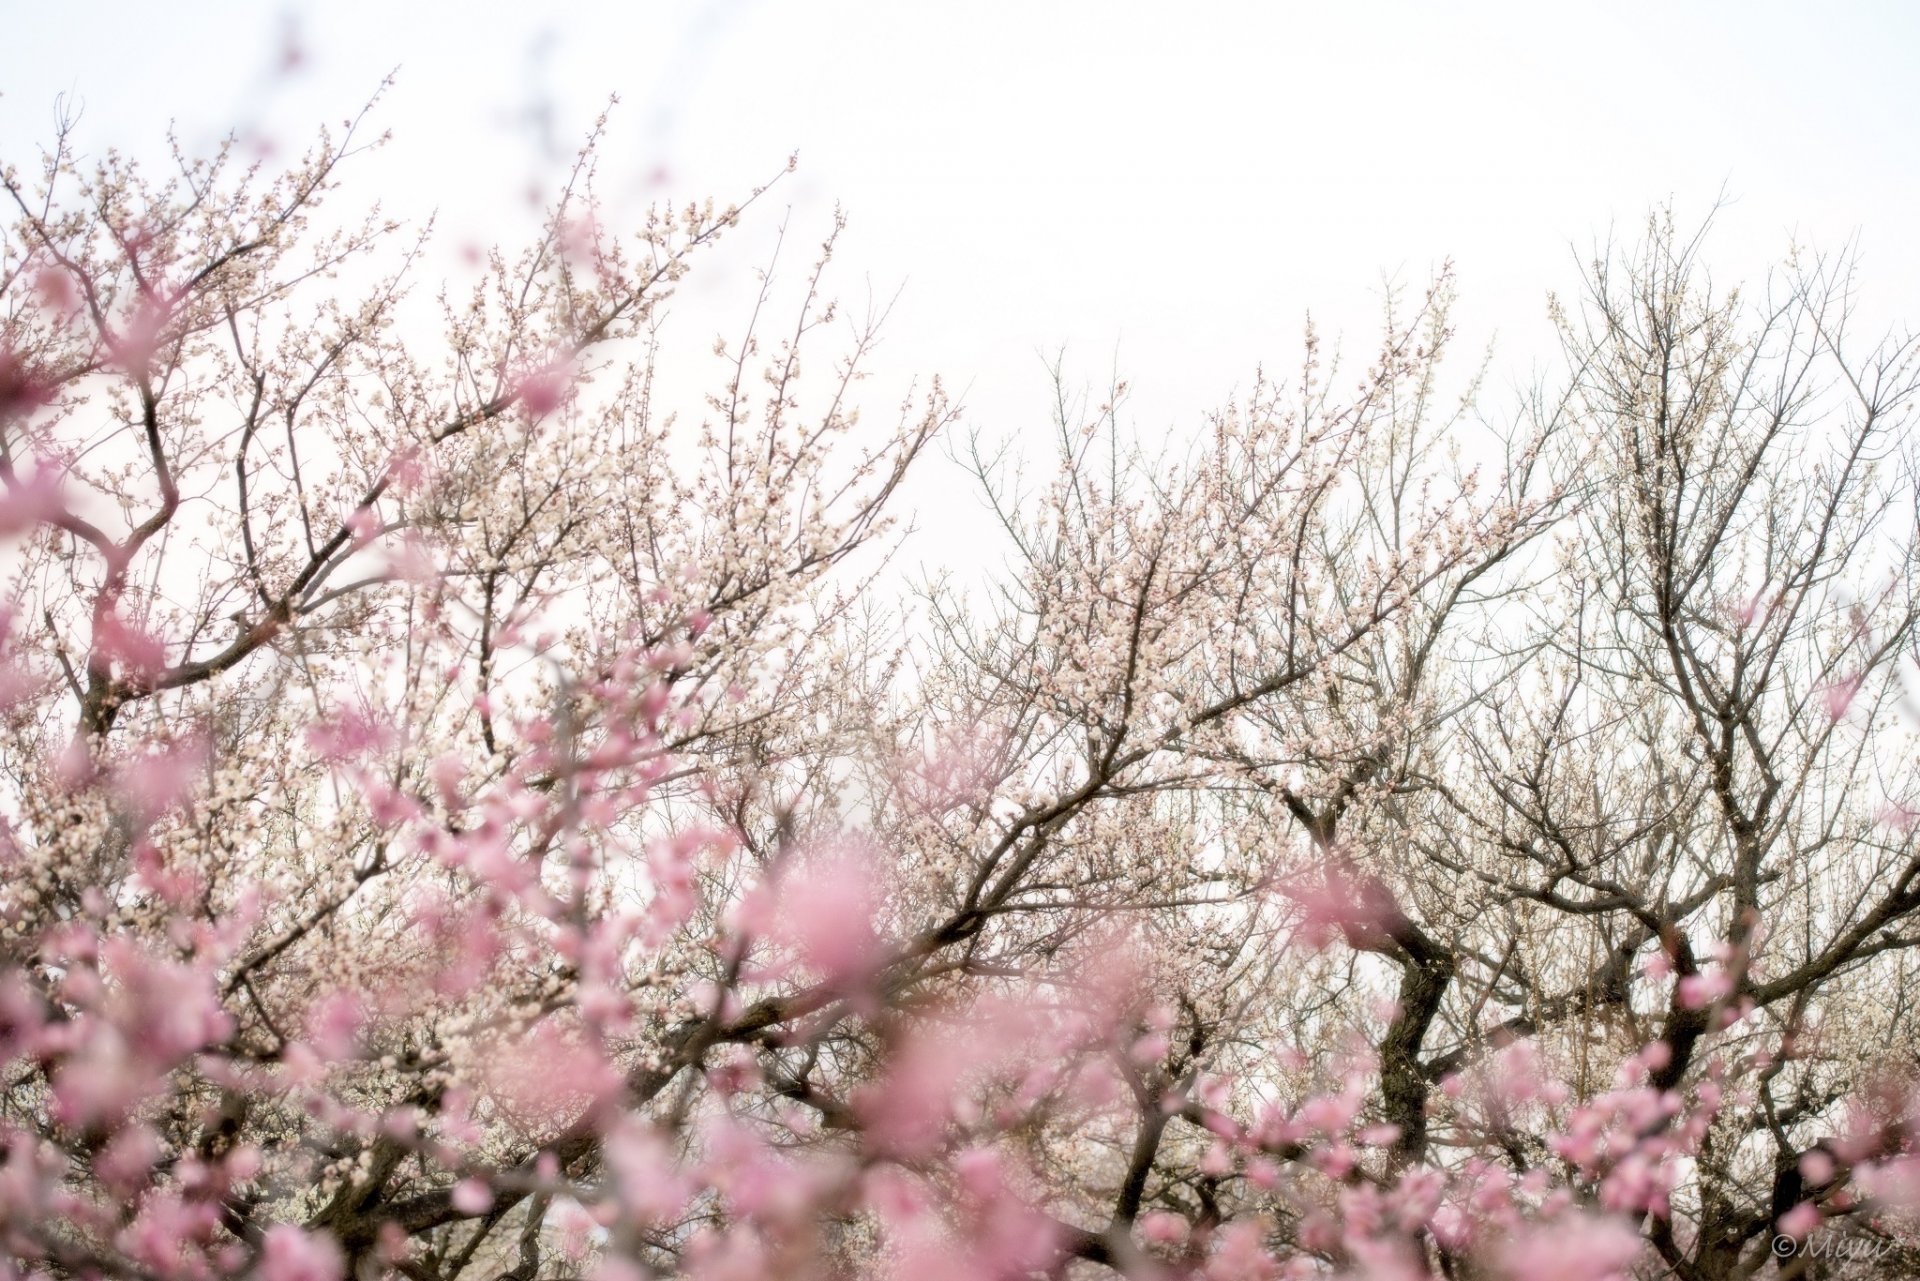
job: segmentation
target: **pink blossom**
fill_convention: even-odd
[[[1302,914],[1298,936],[1307,947],[1318,949],[1341,937],[1355,947],[1377,945],[1394,914],[1392,901],[1383,888],[1370,878],[1355,877],[1337,866],[1328,866],[1319,878],[1303,878],[1281,884],[1282,892],[1300,907]]]
[[[137,303],[123,316],[117,330],[107,335],[107,344],[117,366],[130,373],[141,374],[152,365],[175,314],[176,298],[156,290],[141,289]]]
[[[34,274],[33,283],[34,297],[40,307],[63,317],[80,306],[80,297],[72,276],[68,271],[51,267],[44,267]]]
[[[120,1129],[94,1159],[93,1168],[109,1189],[117,1195],[128,1198],[149,1180],[163,1152],[159,1138],[148,1125],[134,1124]]]
[[[278,1224],[266,1231],[261,1251],[257,1281],[341,1281],[346,1265],[338,1245],[330,1237],[320,1233],[310,1233],[290,1224]]]
[[[191,736],[162,745],[115,769],[114,785],[120,797],[127,801],[135,822],[144,827],[185,799],[206,769],[209,746],[203,738]]]
[[[377,537],[381,530],[381,522],[378,516],[371,508],[362,507],[354,510],[347,518],[345,526],[351,537],[352,545],[356,548],[365,548]]]
[[[1845,716],[1861,689],[1865,674],[1856,673],[1849,676],[1837,678],[1821,686],[1818,691],[1822,708],[1831,720],[1838,721]]]
[[[621,1211],[644,1223],[665,1223],[673,1220],[694,1190],[672,1147],[656,1129],[638,1120],[627,1120],[607,1134],[607,1166],[616,1180]]]
[[[420,535],[410,532],[382,545],[390,572],[401,581],[425,585],[434,581],[439,573],[439,563],[431,545]]]
[[[1154,1212],[1141,1217],[1139,1227],[1143,1239],[1156,1244],[1167,1245],[1179,1244],[1187,1238],[1189,1227],[1187,1220],[1176,1214],[1165,1212]]]
[[[1889,803],[1881,808],[1875,816],[1875,822],[1896,832],[1905,833],[1913,831],[1920,822],[1920,811],[1900,803]]]
[[[467,1178],[456,1182],[451,1191],[450,1200],[453,1208],[465,1215],[476,1216],[483,1214],[492,1208],[494,1201],[493,1193],[481,1179]]]
[[[327,1058],[337,1060],[349,1058],[356,1052],[356,1043],[368,1017],[368,1012],[359,994],[347,989],[336,989],[320,996],[308,1013],[308,1036],[314,1048]]]
[[[66,509],[59,471],[50,465],[41,464],[32,467],[24,480],[14,477],[8,477],[0,491],[0,539],[30,531],[41,524],[57,519]],[[0,388],[0,399],[5,396],[4,388]]]
[[[218,1208],[204,1199],[184,1197],[177,1190],[169,1189],[140,1198],[132,1220],[115,1237],[115,1246],[143,1267],[164,1274],[176,1267],[183,1249],[207,1243],[219,1221]]]
[[[0,420],[25,414],[51,401],[54,389],[39,372],[30,368],[25,359],[9,344],[0,341]]]
[[[966,1056],[937,1037],[923,1034],[913,1038],[896,1056],[882,1080],[855,1093],[853,1103],[867,1124],[870,1140],[881,1149],[906,1158],[933,1152],[948,1125],[961,1076],[967,1066]]]
[[[1708,972],[1684,976],[1680,979],[1677,990],[1677,996],[1682,1007],[1690,1009],[1703,1009],[1727,998],[1733,991],[1733,977],[1724,970],[1716,969]]]
[[[621,1075],[592,1043],[585,1030],[566,1027],[550,1017],[504,1044],[491,1045],[478,1071],[486,1096],[523,1124],[543,1129],[568,1122],[584,1113],[595,1112],[616,1098],[621,1088]]]
[[[1891,1208],[1908,1213],[1920,1210],[1920,1156],[1902,1156],[1883,1162],[1869,1162],[1856,1173],[1860,1192]]]
[[[1204,1281],[1272,1281],[1280,1275],[1278,1266],[1265,1251],[1260,1226],[1255,1222],[1242,1221],[1228,1224],[1215,1234],[1213,1249],[1204,1266]]]
[[[111,602],[104,599],[95,612],[93,626],[93,662],[106,667],[117,667],[128,678],[141,679],[155,675],[165,667],[165,648],[161,639],[128,621]]]
[[[331,762],[339,762],[386,750],[393,742],[395,737],[391,728],[364,708],[343,707],[336,710],[328,719],[314,723],[307,731],[307,743],[320,759]]]
[[[397,449],[388,460],[387,474],[392,480],[394,492],[404,496],[412,493],[419,489],[426,479],[426,465],[424,451],[417,446],[408,445]]]
[[[1495,1252],[1502,1271],[1514,1281],[1540,1281],[1543,1277],[1561,1281],[1627,1281],[1642,1249],[1640,1234],[1624,1219],[1569,1213],[1552,1221],[1528,1225]]]
[[[1822,1218],[1816,1206],[1808,1202],[1800,1202],[1779,1217],[1778,1230],[1782,1235],[1796,1239],[1803,1239],[1819,1226]]]
[[[365,796],[369,816],[373,823],[382,828],[391,828],[414,821],[424,814],[424,808],[417,799],[405,791],[391,787],[380,781],[371,781],[365,784]]]
[[[882,957],[881,943],[875,928],[875,917],[880,905],[880,888],[870,855],[853,845],[821,851],[780,877],[777,913],[769,932],[773,938],[793,950],[802,964],[831,984],[849,990],[865,982]]]
[[[1167,1033],[1159,1031],[1153,1031],[1137,1039],[1129,1049],[1129,1056],[1137,1063],[1144,1064],[1157,1063],[1164,1059],[1171,1050],[1171,1040]]]
[[[1798,1163],[1799,1170],[1806,1182],[1813,1186],[1818,1187],[1826,1184],[1833,1178],[1836,1168],[1832,1157],[1818,1149],[1813,1149],[1802,1155]]]
[[[1743,629],[1750,627],[1763,616],[1766,608],[1766,589],[1764,585],[1749,598],[1733,606],[1730,612],[1737,625]]]
[[[564,402],[572,388],[573,377],[567,361],[557,361],[527,373],[512,388],[508,398],[524,406],[532,417],[539,418],[550,414]]]

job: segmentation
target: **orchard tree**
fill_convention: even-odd
[[[788,301],[768,269],[696,406],[658,379],[665,302],[704,250],[764,202],[651,210],[630,230],[595,198],[591,142],[527,248],[480,254],[472,282],[422,290],[424,241],[354,198],[357,120],[278,173],[228,148],[155,179],[115,152],[88,162],[66,129],[37,166],[1,170],[13,210],[0,263],[0,527],[7,557],[0,639],[0,1232],[9,1276],[296,1281],[816,1276],[1593,1277],[1911,1272],[1920,1194],[1908,978],[1920,940],[1920,805],[1900,703],[1917,642],[1912,346],[1853,342],[1847,264],[1802,259],[1757,303],[1712,289],[1694,244],[1657,219],[1639,248],[1600,253],[1562,320],[1567,378],[1493,427],[1473,373],[1451,374],[1450,277],[1389,305],[1380,343],[1356,365],[1311,335],[1290,378],[1262,378],[1183,447],[1148,450],[1126,432],[1122,386],[1098,406],[1059,395],[1052,464],[1027,473],[970,453],[1008,555],[986,600],[940,586],[895,603],[877,572],[900,482],[955,415],[936,383],[879,426],[855,409],[878,320],[840,327],[823,285],[837,224]]]

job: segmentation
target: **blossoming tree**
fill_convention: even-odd
[[[590,147],[527,249],[491,251],[421,319],[418,240],[376,215],[346,218],[358,121],[276,174],[225,151],[156,182],[118,154],[85,165],[64,133],[37,168],[3,170],[12,212],[0,267],[0,533],[8,551],[0,641],[0,1232],[9,1276],[217,1279],[928,1276],[1720,1277],[1830,1270],[1842,1239],[1849,1269],[1913,1266],[1912,962],[1920,936],[1919,806],[1897,709],[1916,639],[1911,345],[1849,342],[1845,268],[1803,263],[1760,306],[1710,291],[1692,246],[1657,221],[1640,251],[1602,254],[1563,320],[1570,376],[1496,432],[1446,378],[1451,281],[1388,309],[1381,345],[1356,369],[1310,338],[1297,375],[1259,382],[1180,454],[1129,441],[1117,406],[1058,402],[1056,464],[1036,479],[974,458],[1010,557],[991,601],[931,588],[894,626],[871,568],[901,479],[954,415],[936,383],[882,429],[855,420],[871,325],[822,356],[828,240],[785,319],[763,291],[693,421],[659,406],[654,335],[675,284],[750,208],[654,210],[630,233],[593,198]]]

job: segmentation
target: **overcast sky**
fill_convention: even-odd
[[[8,3],[0,66],[0,155],[19,163],[49,134],[58,93],[84,103],[83,145],[152,150],[170,116],[193,148],[244,121],[291,141],[354,109],[392,67],[401,77],[377,117],[396,137],[360,181],[407,217],[440,210],[443,263],[465,242],[497,235],[530,181],[572,148],[607,95],[617,92],[609,195],[637,203],[660,190],[735,199],[800,151],[802,169],[778,196],[809,244],[838,200],[853,219],[838,281],[845,295],[906,286],[880,358],[886,376],[939,373],[965,392],[969,421],[992,436],[1045,430],[1044,352],[1066,345],[1074,369],[1097,380],[1115,365],[1135,385],[1132,419],[1144,433],[1181,429],[1245,384],[1257,363],[1290,368],[1304,312],[1362,341],[1388,276],[1418,285],[1443,258],[1458,265],[1463,339],[1498,340],[1495,386],[1522,379],[1549,354],[1545,293],[1575,285],[1575,250],[1614,227],[1629,239],[1650,205],[1672,198],[1687,219],[1727,196],[1712,256],[1728,275],[1757,273],[1795,237],[1821,247],[1859,239],[1869,317],[1920,320],[1920,7],[1907,4],[1186,4],[678,4],[330,3],[286,10],[255,3]],[[929,537],[958,538],[977,507],[933,511]],[[743,256],[708,274],[714,297],[748,283]],[[289,45],[301,56],[289,75],[275,70]]]

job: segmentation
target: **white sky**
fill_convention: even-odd
[[[1825,247],[1859,236],[1868,317],[1920,320],[1919,6],[1900,4],[1121,5],[1117,4],[679,4],[329,3],[295,11],[249,3],[0,3],[0,156],[21,164],[50,133],[56,93],[84,102],[83,144],[152,151],[169,116],[192,146],[248,120],[297,145],[317,122],[349,114],[393,66],[402,77],[377,118],[396,138],[349,186],[412,218],[440,209],[442,271],[463,242],[504,235],[543,159],[541,104],[552,148],[570,151],[609,92],[623,97],[610,138],[611,196],[643,202],[661,172],[672,195],[736,198],[801,152],[801,172],[781,188],[800,247],[814,243],[837,199],[853,218],[837,281],[849,300],[907,285],[880,354],[879,412],[905,375],[939,373],[965,392],[968,422],[995,437],[1046,430],[1048,392],[1039,353],[1066,344],[1071,368],[1097,383],[1115,366],[1135,387],[1131,418],[1144,433],[1189,427],[1265,364],[1290,370],[1306,310],[1365,349],[1384,274],[1418,285],[1447,256],[1459,267],[1464,345],[1499,339],[1492,400],[1549,354],[1544,295],[1576,283],[1573,249],[1615,225],[1630,239],[1649,205],[1673,196],[1684,217],[1703,214],[1723,187],[1731,198],[1711,254],[1731,277],[1761,271],[1793,235]],[[982,516],[937,459],[912,560],[940,562]],[[702,272],[710,296],[744,307],[751,253],[737,253]],[[269,74],[291,29],[305,57],[292,77]],[[760,214],[756,236],[778,223],[779,207]]]

